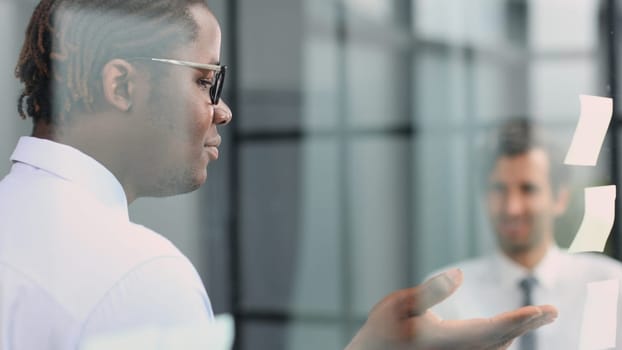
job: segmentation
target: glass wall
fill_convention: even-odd
[[[567,149],[579,115],[579,94],[611,96],[611,89],[606,4],[595,1],[478,0],[474,1],[440,0],[297,0],[237,0],[227,6],[236,37],[234,57],[238,78],[234,86],[236,122],[229,187],[236,200],[229,209],[238,219],[229,234],[231,284],[235,286],[237,297],[228,305],[239,316],[239,349],[310,349],[343,347],[362,323],[371,307],[390,291],[413,285],[446,264],[494,251],[495,240],[483,208],[483,191],[479,169],[482,141],[503,119],[525,116],[542,122],[548,136]],[[596,168],[574,170],[570,210],[559,220],[556,240],[561,247],[568,247],[583,216],[583,187],[615,182],[610,161],[616,146],[608,139]],[[610,254],[616,254],[615,244],[608,245]]]
[[[224,95],[234,111],[234,122],[222,130],[224,143],[219,162],[210,165],[207,186],[192,194],[165,199],[141,199],[131,207],[132,218],[171,239],[196,265],[217,313],[230,312],[236,316],[237,349],[340,349],[348,343],[374,304],[390,291],[414,285],[447,264],[495,251],[495,240],[484,209],[481,173],[482,145],[491,131],[507,118],[527,116],[542,123],[548,136],[567,149],[579,117],[579,93],[612,97],[618,93],[618,48],[621,28],[612,1],[576,0],[215,0],[208,2],[221,23],[223,34],[223,63],[230,65]],[[2,94],[4,127],[0,128],[0,157],[7,160],[18,136],[29,133],[29,121],[20,122],[14,110],[18,86],[11,75],[26,21],[36,1],[0,0],[0,39],[6,49],[0,53]],[[614,103],[614,117],[596,168],[572,168],[570,208],[557,224],[556,240],[560,247],[569,247],[583,216],[583,187],[620,183],[620,108]],[[606,253],[618,259],[622,256],[622,228],[615,226]],[[6,161],[0,168],[5,173],[10,166]]]

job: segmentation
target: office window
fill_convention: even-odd
[[[319,332],[327,332],[324,340],[338,348],[344,346],[364,320],[366,312],[387,292],[414,284],[444,264],[490,252],[496,245],[483,205],[483,190],[480,171],[482,143],[503,118],[526,116],[542,121],[548,134],[564,147],[568,146],[578,118],[578,93],[608,95],[607,40],[603,34],[605,3],[586,1],[479,0],[475,1],[442,0],[384,1],[362,0],[284,1],[256,2],[241,0],[229,4],[229,19],[237,16],[239,77],[236,87],[238,120],[234,148],[239,160],[231,187],[238,200],[238,243],[230,248],[241,264],[232,284],[241,288],[239,303],[231,305],[245,329],[240,335],[239,349],[255,349],[270,338],[270,348],[305,348]],[[582,185],[615,180],[609,159],[615,156],[606,149],[597,168],[576,173],[573,179],[575,199],[559,224],[564,229],[555,237],[560,246],[569,246],[583,211]],[[613,242],[608,253],[618,254]]]

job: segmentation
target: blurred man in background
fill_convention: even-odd
[[[510,349],[576,349],[578,345],[587,283],[622,278],[622,264],[601,254],[568,254],[557,246],[554,238],[556,218],[565,212],[569,199],[568,179],[561,152],[557,147],[542,136],[536,125],[526,119],[507,120],[500,128],[495,140],[487,146],[482,174],[485,191],[485,200],[488,217],[496,238],[498,251],[488,256],[453,264],[464,272],[465,284],[452,298],[433,309],[443,318],[460,319],[493,315],[501,311],[535,303],[551,303],[560,309],[560,319],[553,325],[527,334],[519,339]],[[618,334],[618,349],[622,349],[622,330]],[[619,307],[618,315],[622,315],[622,308]]]

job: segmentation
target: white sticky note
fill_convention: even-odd
[[[617,312],[619,289],[619,279],[609,280],[589,283],[587,286],[587,293],[582,322],[580,337],[580,350],[596,350],[614,348],[616,344]]]
[[[584,216],[578,232],[568,250],[571,253],[594,251],[595,252],[603,252],[606,243],[614,223],[615,211],[616,185],[592,187],[585,188],[585,207]]]
[[[569,149],[564,162],[566,164],[572,165],[595,166],[606,134],[613,114],[613,102],[611,98],[585,95],[579,95],[581,108],[580,117]]]
[[[97,336],[87,340],[80,350],[98,350],[121,349],[145,350],[149,349],[168,350],[202,350],[206,349],[215,350],[229,350],[233,347],[234,335],[234,321],[230,315],[218,315],[213,322],[203,322],[177,327],[149,327],[102,335]]]

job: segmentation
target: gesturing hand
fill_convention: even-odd
[[[506,349],[515,338],[531,330],[552,322],[557,316],[557,310],[552,306],[529,306],[488,318],[465,320],[442,320],[428,309],[451,295],[462,284],[462,274],[460,270],[451,270],[432,278],[418,286],[397,291],[390,294],[373,307],[366,322],[345,350],[383,350],[398,349],[421,350]]]

